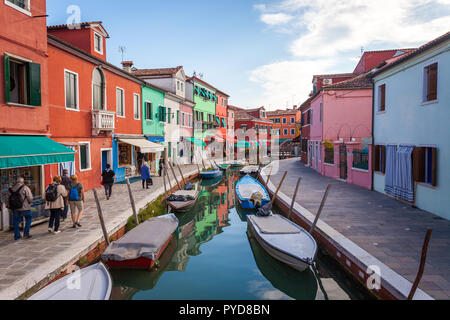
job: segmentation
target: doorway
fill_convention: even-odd
[[[347,174],[348,170],[347,165],[347,148],[345,144],[343,144],[340,146],[339,157],[340,161],[339,165],[340,171],[340,179],[345,180],[347,180]]]
[[[101,168],[102,172],[106,169],[106,165],[109,164],[113,167],[112,158],[112,149],[102,149],[101,152]]]

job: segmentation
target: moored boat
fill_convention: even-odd
[[[254,177],[255,177],[259,170],[259,166],[247,166],[240,170],[240,174],[244,176],[246,175],[250,175]]]
[[[265,251],[274,258],[301,272],[307,270],[314,262],[317,256],[318,246],[312,235],[302,228],[289,220],[280,215],[272,215],[267,217],[247,216],[248,228],[258,242]]]
[[[102,255],[102,259],[110,268],[140,269],[152,269],[169,244],[173,237],[175,232],[178,228],[179,221],[174,214],[170,214],[147,220],[129,232],[122,238],[117,241],[112,243]]]
[[[260,182],[248,175],[247,175],[237,182],[236,187],[236,194],[239,201],[243,209],[255,210],[264,206],[270,202],[270,197],[268,192]]]
[[[177,191],[172,194],[172,195],[168,197],[167,201],[170,208],[176,212],[185,212],[191,209],[195,204],[199,196],[199,192],[195,190],[180,190],[182,191]]]
[[[201,172],[200,174],[203,179],[213,179],[222,176],[223,174],[222,170],[218,169],[214,169],[216,170],[206,170]]]
[[[57,301],[92,300],[94,301],[109,300],[111,294],[112,284],[111,276],[103,263],[99,263],[70,274],[54,282],[41,290],[29,298],[29,300],[52,300]]]

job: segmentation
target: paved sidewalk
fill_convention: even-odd
[[[418,271],[423,243],[427,228],[433,228],[433,234],[429,247],[428,258],[423,279],[418,287],[436,299],[450,299],[450,222],[432,214],[406,205],[387,196],[336,180],[322,176],[312,169],[306,167],[297,159],[280,161],[280,172],[272,176],[271,181],[277,187],[285,170],[289,172],[282,188],[283,193],[292,198],[298,177],[303,178],[300,190],[297,199],[297,203],[315,214],[318,209],[327,185],[333,185],[321,218],[326,223],[391,268],[409,281],[413,283]]]
[[[33,237],[29,240],[14,241],[13,233],[7,232],[0,232],[0,300],[17,298],[38,283],[45,279],[48,275],[57,271],[70,263],[76,262],[82,254],[103,237],[99,221],[93,191],[86,193],[85,213],[81,222],[82,228],[72,229],[71,217],[66,223],[62,224],[60,229],[62,233],[58,235],[48,234],[48,224],[40,225],[32,228],[31,232]],[[127,185],[122,184],[114,186],[112,198],[107,202],[103,189],[98,189],[98,193],[101,203],[106,225],[109,233],[123,226],[132,214]],[[153,178],[154,186],[149,190],[143,190],[141,182],[131,184],[137,209],[141,209],[165,192],[162,178]],[[181,166],[185,178],[197,172],[197,166],[193,165]],[[171,172],[172,186],[177,186]],[[178,179],[181,180],[179,170],[175,168]]]

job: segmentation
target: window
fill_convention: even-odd
[[[379,87],[379,97],[378,112],[384,112],[386,109],[386,85],[384,84],[380,86]]]
[[[177,90],[180,91],[180,83],[177,79],[176,84],[177,82]]]
[[[124,167],[133,165],[132,164],[132,146],[128,144],[124,143],[119,143],[118,146],[119,167]]]
[[[30,8],[30,0],[5,0],[5,4],[15,9],[28,15],[31,15]]]
[[[295,135],[295,131],[297,131],[295,129],[291,129],[291,135]]]
[[[151,102],[146,102],[145,105],[145,119],[148,120],[153,120],[153,106]]]
[[[437,95],[438,75],[438,63],[435,63],[424,68],[424,98],[423,102],[428,102],[437,100]]]
[[[373,162],[373,170],[376,172],[380,172],[384,174],[385,174],[386,170],[386,147],[381,145],[376,145],[378,146],[374,146],[373,157],[374,157]]]
[[[93,74],[93,109],[96,110],[104,110],[104,104],[105,106],[104,97],[104,92],[105,88],[104,79],[103,73],[99,70],[101,69],[95,68]]]
[[[134,106],[134,119],[136,120],[140,120],[140,96],[138,94],[134,94],[133,96]]]
[[[334,164],[334,148],[332,147],[325,147],[325,157],[324,162],[328,164]]]
[[[291,119],[290,123],[293,124],[295,123],[295,118],[293,117],[291,117]]]
[[[177,114],[176,118],[177,116],[176,121],[177,125],[181,124],[180,123],[180,112],[181,111],[177,110]]]
[[[91,169],[91,162],[90,147],[90,143],[81,143],[80,142],[79,149],[80,170],[81,171],[86,171]]]
[[[158,117],[159,121],[161,122],[165,122],[167,121],[166,108],[162,106],[159,106]]]
[[[168,108],[168,118],[167,116],[168,122],[167,120],[168,124],[171,124],[172,115],[171,108]]]
[[[184,92],[184,83],[181,82],[180,84],[181,86],[181,91]]]
[[[189,127],[192,127],[193,125],[192,120],[192,116],[193,115],[189,114]]]
[[[274,122],[279,124],[280,122],[280,118],[276,118],[275,120],[276,121]]]
[[[363,150],[359,150],[355,149],[354,151],[353,149],[353,168],[358,169],[365,170],[369,170],[369,153],[367,149]]]
[[[69,109],[74,110],[78,110],[79,106],[78,105],[78,75],[75,73],[69,71],[65,71],[65,94],[66,108]]]
[[[438,152],[437,148],[431,147],[416,147],[413,152],[413,165],[414,181],[422,183],[428,184],[435,187],[437,186],[437,160]]]
[[[288,134],[288,129],[284,129],[283,133],[286,137]]]
[[[125,107],[124,90],[118,87],[116,89],[116,108],[117,116],[121,117],[125,117]]]
[[[4,66],[6,97],[6,102],[9,103],[34,106],[41,106],[41,68],[39,64],[24,61],[12,57],[7,54],[4,54]]]
[[[281,123],[286,124],[287,124],[287,118],[283,118],[283,122]]]
[[[323,104],[321,101],[320,106],[320,123],[322,123],[323,119]]]
[[[309,111],[309,123],[312,124],[313,124],[313,111],[311,108]]]
[[[103,38],[100,34],[96,33],[94,33],[94,48],[95,52],[100,53],[98,54],[103,54]]]

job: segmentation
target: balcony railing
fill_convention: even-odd
[[[115,129],[115,112],[108,111],[104,110],[92,110],[92,129],[93,135],[98,135],[102,132],[111,133],[113,133]]]

